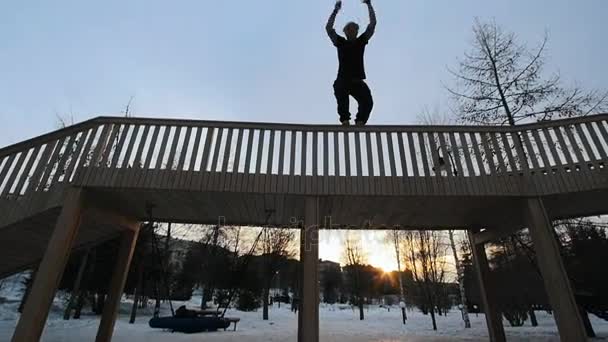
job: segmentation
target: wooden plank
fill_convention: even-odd
[[[582,167],[582,165],[580,164],[586,163],[585,159],[578,145],[578,143],[575,138],[570,128],[571,127],[565,127],[565,131],[568,138],[572,145],[572,149],[573,149],[578,161],[577,164]]]
[[[220,172],[227,172],[228,170],[229,163],[231,151],[233,135],[234,133],[234,129],[228,129],[228,134],[227,136],[225,148],[223,154],[223,161]]]
[[[301,150],[302,148],[301,159],[302,157],[301,164],[301,174],[300,183],[301,189],[305,189],[306,181],[306,177],[307,155],[307,133],[306,131],[302,131],[302,143]]]
[[[179,171],[184,171],[184,167],[187,154],[190,144],[191,137],[192,133],[192,128],[193,127],[189,126],[186,129],[186,135],[185,135],[183,143],[181,152],[179,158],[177,169]],[[229,145],[228,143],[227,146]]]
[[[503,156],[504,156],[496,134],[490,133],[488,133],[492,142],[492,145],[494,148],[498,162],[498,167],[503,170],[504,175],[508,172],[507,165]],[[506,151],[509,148],[505,148]]]
[[[76,138],[76,137],[77,136],[74,135],[70,136],[63,153],[60,157],[60,158],[57,164],[57,168],[50,181],[51,186],[57,182],[59,178],[62,173],[65,173],[66,168],[66,164],[68,160],[69,155],[71,154],[67,151],[69,151],[73,145]]]
[[[279,152],[279,156],[278,175],[283,175],[285,174],[284,170],[285,156],[285,147],[286,135],[287,131],[280,131]]]
[[[274,160],[274,153],[275,137],[276,131],[269,131],[270,137],[268,153],[267,164],[266,170],[267,168],[266,174],[271,175],[272,173],[273,164]]]
[[[154,126],[154,130],[150,142],[149,148],[147,151],[144,159],[145,159],[143,168],[146,170],[150,169],[152,159],[160,131],[161,126]]]
[[[533,130],[532,133],[533,138],[536,142],[537,147],[538,147],[541,158],[546,169],[550,169],[552,167],[549,159],[548,158],[546,151],[546,147],[540,136],[538,130]]]
[[[138,133],[141,126],[137,124],[134,129],[129,139],[122,167],[123,169],[119,174],[115,182],[118,186],[123,187],[128,187],[129,176],[131,175],[131,169],[134,167],[130,163],[131,156],[133,152]]]
[[[164,167],[163,162],[165,155],[169,137],[171,129],[171,126],[165,126],[162,139],[161,138],[161,143],[160,148],[155,165],[154,170],[151,175],[151,187],[156,189],[160,188]]]
[[[244,174],[250,174],[251,159],[253,140],[255,131],[251,129],[251,130],[248,131],[248,139],[246,149],[245,157]]]
[[[318,136],[317,132],[312,132],[313,141],[312,152],[312,169],[313,167],[312,174],[313,176],[317,176],[319,175],[318,170]]]
[[[511,167],[511,170],[514,172],[518,171],[518,167],[512,152],[512,148],[509,141],[507,136],[506,133],[502,132],[501,134],[501,138],[503,143],[503,146],[505,146],[505,150],[507,155],[508,161]]]
[[[345,171],[346,171],[345,175],[348,177],[352,176],[351,167],[350,154],[351,156],[350,147],[350,136],[349,138],[350,133],[345,131],[343,135],[344,139],[345,160]]]
[[[266,130],[262,129],[259,131],[258,146],[257,152],[255,156],[256,164],[255,174],[260,174],[261,172],[262,156],[263,148],[265,137],[265,131]]]
[[[487,175],[487,173],[483,160],[483,156],[480,151],[479,146],[480,145],[475,134],[476,133],[471,133],[470,136],[473,150],[479,171],[481,176],[483,176]]]
[[[329,140],[329,132],[323,132],[323,176],[326,176],[325,177],[329,176],[329,146],[328,148]],[[334,169],[335,171],[335,166]]]
[[[50,159],[49,160],[41,179],[40,184],[43,190],[47,189],[46,187],[50,179],[52,171],[54,170],[55,166],[58,161],[61,149],[65,145],[66,141],[70,137],[66,137],[60,140],[56,146]]]
[[[581,140],[589,158],[589,162],[593,161],[594,160],[598,160],[602,159],[598,156],[595,156],[594,152],[592,148],[586,135],[582,129],[581,124],[576,124],[575,127],[580,139]]]
[[[471,156],[471,149],[464,133],[459,133],[459,134],[463,152],[464,157],[469,177],[473,177],[476,175]]]
[[[46,144],[43,152],[41,157],[40,157],[32,176],[26,186],[25,193],[28,193],[29,190],[37,191],[37,189],[40,183],[40,179],[50,160],[52,151],[54,151],[55,147],[60,141],[56,141],[54,142],[50,142]],[[11,162],[10,158],[5,166],[6,170],[10,165],[8,162]],[[0,174],[0,179],[3,179],[4,175]]]
[[[91,166],[96,167],[99,165],[100,160],[102,151],[105,149],[108,137],[110,133],[111,128],[112,124],[105,124],[101,132],[101,134],[94,149],[93,154],[91,160]]]
[[[414,143],[413,134],[408,132],[407,134],[407,138],[410,152],[410,155],[412,159],[412,163],[413,173],[414,177],[418,177],[420,176],[417,159],[417,154],[415,150]]]
[[[380,171],[380,176],[385,177],[386,175],[385,165],[384,160],[384,154],[382,140],[380,135],[384,133],[376,133],[376,141],[378,154],[378,158]],[[389,150],[389,160],[393,162],[393,164],[394,164],[394,157],[392,154],[392,145],[389,140],[387,138],[387,142]],[[394,165],[393,165],[391,165],[391,171],[393,171]]]
[[[538,162],[538,157],[535,152],[533,148],[529,137],[529,133],[526,131],[521,131],[521,136],[527,151],[527,156],[528,156],[534,170],[539,170],[540,166]]]
[[[66,172],[67,181],[72,183],[72,175],[73,175],[77,165],[76,164],[81,156],[89,130],[82,131],[77,143],[75,151],[73,156],[71,159]]]
[[[451,146],[450,151],[451,151],[454,158],[454,163],[456,164],[457,176],[463,177],[465,176],[462,162],[460,158],[460,150],[457,143],[455,134],[452,132],[448,133]]]
[[[377,171],[374,166],[373,162],[372,149],[372,141],[371,134],[368,130],[365,134],[366,138],[366,152],[367,156],[368,174],[371,177],[377,175]],[[370,184],[370,181],[365,183]]]
[[[563,135],[561,131],[561,127],[554,127],[554,132],[557,138],[561,148],[563,154],[566,160],[567,164],[573,166],[574,162],[571,154],[570,153],[569,147],[566,143]]]
[[[295,175],[295,170],[296,150],[296,140],[297,132],[295,131],[291,131],[290,153],[290,159],[289,164],[290,166],[288,175]]]
[[[424,176],[427,177],[431,176],[431,173],[428,161],[427,153],[426,149],[426,145],[424,137],[424,133],[418,133],[418,139],[420,150],[422,163],[424,172]]]
[[[608,151],[605,150],[599,138],[595,129],[594,128],[592,123],[586,123],[587,130],[589,133],[599,154],[599,160],[604,159],[608,159]],[[597,127],[601,126],[601,122],[599,123],[595,123],[599,126]],[[608,144],[608,139],[607,142]]]
[[[217,170],[220,151],[221,143],[223,135],[224,128],[220,128],[215,138],[215,142],[213,156],[210,167],[210,172],[207,178],[207,184],[204,185],[207,190],[213,190],[216,184],[216,177]]]
[[[400,155],[400,159],[402,171],[402,176],[405,177],[409,176],[407,168],[407,159],[405,153],[405,148],[403,138],[403,134],[399,132],[394,133],[396,134],[398,140],[398,144]]]
[[[86,138],[86,143],[84,147],[81,155],[75,170],[75,178],[79,177],[78,181],[82,184],[83,179],[82,178],[82,170],[89,157],[91,153],[91,149],[94,138],[96,134],[100,127],[93,127],[90,131]],[[44,162],[41,158],[40,163]]]
[[[14,184],[16,178],[24,161],[27,156],[27,151],[22,151],[22,152],[14,155],[17,159],[14,161],[15,167],[12,168],[12,173],[8,174],[8,178],[4,188],[0,194],[0,198],[2,198],[9,194],[13,184]],[[2,176],[0,179],[0,185],[2,184],[6,176]],[[11,169],[12,163],[7,165],[6,170]]]
[[[333,135],[333,139],[334,159],[334,173],[337,178],[341,175],[340,158],[339,137],[339,132],[334,130]]]
[[[41,148],[41,144],[33,148],[32,153],[28,161],[23,170],[23,174],[22,174],[18,183],[15,189],[15,194],[19,195],[20,194],[22,193],[21,189],[22,190],[25,182],[30,177],[28,177],[32,169],[33,164],[37,158]],[[74,158],[74,161],[70,164],[74,164],[75,160]],[[0,183],[2,178],[0,176]]]
[[[120,130],[120,125],[112,125],[112,131],[107,142],[104,147],[102,152],[100,164],[101,166],[108,167],[107,162],[108,164],[109,155],[110,155],[112,151],[113,143],[115,140]]]
[[[215,132],[216,128],[210,127],[208,127],[204,145],[203,150],[203,155],[202,155],[200,168],[201,172],[206,172],[208,167],[210,152],[213,136]],[[252,136],[252,134],[250,137],[250,141],[249,146],[253,145],[252,144],[251,142]]]
[[[170,170],[176,170],[177,167],[176,162],[176,155],[180,137],[181,136],[181,132],[183,127],[179,126],[175,126],[175,131],[171,145],[171,146],[167,163],[167,169]],[[164,179],[163,183],[163,187],[167,182],[167,179]]]

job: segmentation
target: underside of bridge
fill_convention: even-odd
[[[552,220],[608,213],[608,115],[514,127],[431,127],[385,126],[346,129],[342,127],[106,118],[96,119],[0,150],[0,277],[34,267],[39,269],[14,336],[13,341],[37,341],[41,336],[50,305],[71,251],[120,237],[122,243],[96,341],[110,341],[122,290],[141,222],[151,220],[159,222],[291,227],[301,230],[302,301],[299,313],[299,341],[318,341],[318,229],[463,229],[469,233],[491,341],[504,341],[505,337],[488,274],[484,244],[528,227],[536,250],[537,260],[563,341],[585,341],[585,332],[553,232]]]

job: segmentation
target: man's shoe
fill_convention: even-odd
[[[350,121],[348,120],[343,120],[345,121],[341,121],[342,126],[346,126],[346,127],[350,126]]]
[[[356,126],[365,126],[366,123],[362,121],[357,121],[355,122]]]

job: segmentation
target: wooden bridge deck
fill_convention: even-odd
[[[142,220],[147,219],[147,205],[154,205],[154,219],[162,221],[215,224],[221,216],[227,225],[291,225],[304,216],[304,198],[312,196],[320,198],[320,215],[332,217],[322,228],[356,228],[377,229],[399,226],[403,229],[428,228],[432,229],[461,228],[478,225],[498,230],[524,226],[522,198],[542,197],[551,219],[603,214],[608,211],[608,114],[512,127],[438,126],[396,126],[344,127],[102,117],[0,149],[0,272],[0,276],[33,264],[41,256],[61,206],[65,190],[75,186],[89,189],[98,200]],[[82,227],[76,246],[82,246],[100,241],[116,234],[116,230],[103,225],[101,220],[90,219]]]

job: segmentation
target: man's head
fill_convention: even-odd
[[[358,37],[359,25],[354,22],[350,22],[345,25],[344,29],[344,33],[348,41],[349,40],[353,40],[357,38]]]

